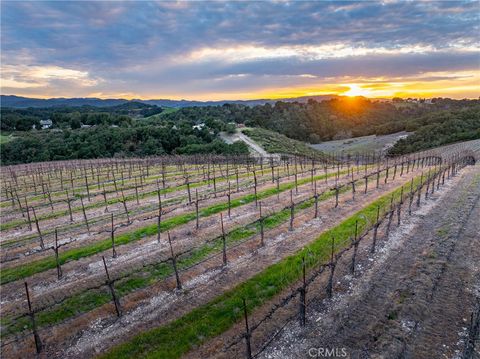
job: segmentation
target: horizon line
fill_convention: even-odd
[[[363,98],[371,100],[392,100],[395,98],[399,98],[403,100],[408,99],[434,99],[438,98],[460,100],[473,100],[480,99],[480,95],[477,97],[464,97],[460,98],[445,96],[447,97],[439,96],[395,96],[389,97],[385,96],[379,97],[371,96],[373,97],[359,95],[357,96],[352,96],[336,94],[332,93],[333,94],[325,94],[309,95],[286,97],[266,97],[243,99],[201,99],[203,100],[196,99],[160,97],[152,97],[146,98],[125,96],[127,97],[113,97],[93,96],[67,97],[63,96],[53,97],[48,97],[28,96],[13,94],[0,94],[2,96],[11,96],[39,100],[71,99],[91,99],[106,100],[145,101],[174,101],[197,102],[225,102],[240,101],[244,102],[255,101],[272,101],[276,100],[279,101],[289,99],[314,98],[317,97],[328,97],[330,96],[340,98]]]

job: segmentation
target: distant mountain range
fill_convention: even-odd
[[[214,106],[226,104],[242,104],[248,106],[262,105],[268,103],[273,104],[278,101],[291,102],[306,102],[310,99],[321,101],[339,97],[336,95],[309,96],[293,98],[275,99],[236,100],[214,101],[200,101],[180,100],[158,99],[144,100],[136,99],[132,100],[120,99],[81,98],[54,98],[46,99],[30,98],[12,95],[0,95],[0,106],[5,107],[17,108],[40,107],[44,108],[49,107],[75,107],[84,106],[107,107],[116,106],[131,102],[139,102],[150,105],[154,105],[162,107],[170,107],[177,108],[197,106]]]

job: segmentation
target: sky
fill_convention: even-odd
[[[1,0],[1,93],[43,98],[58,97],[77,97],[214,100],[277,98],[331,94],[373,97],[433,97],[476,98],[480,97],[480,1],[417,1],[305,2],[285,1],[263,2],[197,2],[39,1],[7,1]]]

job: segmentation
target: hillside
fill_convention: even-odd
[[[409,133],[404,131],[386,135],[373,135],[350,138],[339,140],[326,141],[318,144],[309,145],[319,151],[330,153],[341,152],[346,154],[367,153],[369,152],[384,153],[399,140],[409,135]]]
[[[277,99],[263,99],[241,100],[202,101],[188,100],[154,99],[147,100],[137,99],[130,100],[122,99],[79,98],[55,98],[45,99],[33,98],[11,95],[0,95],[0,102],[2,107],[24,108],[33,107],[41,107],[86,106],[107,107],[120,105],[131,102],[140,102],[149,105],[178,108],[204,106],[220,106],[226,104],[238,104],[248,106],[264,105],[265,103],[273,104],[278,101],[291,102],[306,102],[309,100],[323,101],[338,97],[335,95],[309,96]]]
[[[394,104],[360,98],[343,98],[319,102],[310,100],[306,103],[277,102],[273,106],[269,103],[252,107],[238,104],[179,108],[166,108],[133,101],[106,107],[84,106],[79,107],[15,108],[1,108],[1,130],[13,134],[14,140],[2,144],[2,164],[11,164],[42,161],[88,158],[143,156],[167,154],[248,154],[248,148],[242,143],[226,144],[219,137],[219,133],[240,124],[257,129],[249,135],[269,152],[296,154],[317,157],[318,152],[304,144],[340,140],[343,151],[345,144],[352,148],[354,152],[375,150],[378,146],[385,147],[376,140],[382,136],[404,131],[417,133],[398,143],[389,153],[393,155],[406,153],[458,141],[478,138],[480,134],[480,100],[464,100],[438,99],[431,103],[411,103],[407,106],[398,106],[398,100]],[[364,142],[358,138],[372,135]]]
[[[269,153],[274,154],[287,154],[301,156],[305,156],[311,158],[321,159],[325,158],[323,153],[310,147],[304,142],[292,139],[276,132],[260,128],[248,128],[241,131],[246,135],[252,139],[262,147]]]
[[[446,144],[477,139],[480,139],[480,106],[471,108],[433,113],[419,118],[411,124],[411,128],[416,131],[411,135],[398,141],[389,151],[389,155],[399,155],[441,146]]]

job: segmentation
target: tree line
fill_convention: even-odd
[[[480,100],[433,99],[428,102],[396,99],[389,101],[371,100],[357,96],[356,98],[337,98],[321,102],[310,100],[304,103],[296,102],[278,102],[273,105],[269,104],[253,106],[237,104],[225,104],[221,106],[188,107],[173,111],[166,111],[159,107],[136,102],[130,102],[117,106],[101,108],[89,106],[73,107],[13,109],[1,108],[1,134],[11,134],[13,140],[1,145],[1,163],[6,164],[82,158],[141,156],[172,154],[212,153],[219,154],[245,154],[249,151],[244,143],[226,144],[218,136],[220,131],[233,132],[237,124],[268,129],[298,140],[312,143],[375,134],[388,134],[404,130],[415,131],[414,135],[400,142],[390,150],[391,154],[400,154],[464,139],[478,138]],[[53,122],[50,129],[40,131],[40,121],[49,119]]]
[[[228,122],[243,123],[247,126],[256,127],[261,127],[281,133],[291,138],[311,143],[376,134],[388,134],[404,130],[415,131],[422,123],[422,116],[441,111],[475,107],[480,105],[480,100],[470,100],[434,99],[427,103],[423,101],[409,102],[399,99],[392,101],[371,100],[361,97],[351,98],[343,97],[320,102],[311,99],[307,103],[291,102],[278,102],[273,105],[268,104],[251,107],[237,104],[226,104],[221,106],[187,107],[161,117],[172,121],[207,119]]]
[[[419,118],[414,123],[416,132],[404,139],[399,140],[389,151],[389,155],[400,155],[445,145],[451,143],[476,139],[480,139],[480,106],[457,110],[445,111],[441,111],[425,115]]]

